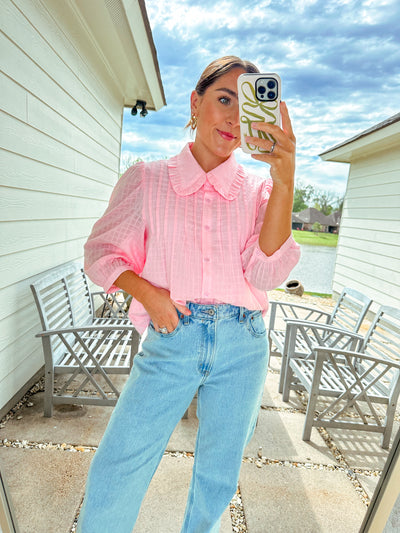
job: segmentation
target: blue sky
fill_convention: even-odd
[[[190,138],[184,127],[189,117],[191,92],[204,68],[215,58],[232,54],[253,61],[261,71],[278,73],[282,79],[282,96],[288,105],[297,139],[297,163],[296,180],[339,195],[344,195],[349,165],[321,161],[318,154],[400,111],[400,2],[396,0],[223,0],[146,0],[146,6],[157,52],[167,104],[161,111],[148,113],[147,117],[131,117],[130,110],[125,110],[122,150],[122,162],[135,158],[150,160],[170,157],[179,151]],[[237,159],[249,169],[261,175],[268,174],[267,166],[253,160],[239,149],[235,153]]]

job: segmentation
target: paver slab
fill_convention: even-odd
[[[43,406],[44,392],[34,394],[30,400],[34,405],[28,408],[26,404],[16,414],[23,417],[18,420],[16,416],[6,422],[5,427],[0,429],[0,439],[19,440],[27,440],[33,442],[41,442],[66,443],[76,445],[98,446],[112,412],[112,407],[108,406],[78,405],[59,405],[54,407],[53,417],[47,419],[43,415]]]
[[[55,450],[26,449],[0,447],[0,458],[2,469],[6,477],[18,525],[21,533],[43,532],[50,533],[69,533],[71,529],[75,516],[84,494],[84,487],[87,474],[93,453],[70,452]]]
[[[198,420],[196,416],[196,405],[192,404],[189,408],[189,417],[186,419],[181,419],[177,425],[170,439],[166,449],[169,451],[179,451],[194,452],[198,427]]]
[[[381,434],[364,431],[360,431],[331,428],[326,428],[334,443],[343,455],[348,465],[352,468],[369,469],[373,470],[377,469],[382,470],[388,457],[389,450],[383,450],[380,444],[381,438]],[[392,443],[399,427],[399,423],[395,421],[394,425],[391,442]],[[312,430],[312,439],[316,430]]]
[[[153,533],[157,532],[168,533],[179,533],[182,525],[193,465],[193,459],[189,457],[173,457],[165,455],[162,460],[156,473],[152,480],[142,505],[133,533]],[[221,524],[220,533],[232,533],[232,528],[229,508],[223,514]]]
[[[361,474],[357,473],[356,475],[357,479],[360,483],[370,499],[372,499],[375,490],[380,478],[380,475],[371,475]]]
[[[365,507],[350,481],[343,472],[318,470],[311,470],[304,468],[294,468],[276,465],[265,465],[259,468],[254,464],[243,464],[239,483],[245,512],[248,533],[264,533],[268,532],[279,533],[358,533],[361,524],[366,511]]]
[[[258,420],[257,426],[253,437],[246,449],[244,455],[247,457],[256,457],[261,446],[262,448],[262,455],[268,459],[307,462],[311,462],[321,464],[336,464],[336,461],[318,431],[313,432],[312,440],[308,442],[302,441],[302,434],[304,422],[304,415],[296,413],[290,413],[275,411],[261,409]]]
[[[299,396],[294,392],[290,395],[289,402],[284,402],[282,399],[282,395],[279,391],[279,374],[268,372],[265,384],[264,389],[261,405],[265,406],[288,409],[288,408],[297,409],[305,412],[305,408],[301,402]]]

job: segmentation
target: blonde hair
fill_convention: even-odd
[[[236,68],[242,68],[245,72],[252,73],[258,73],[259,69],[252,63],[250,61],[244,60],[236,56],[225,56],[211,62],[205,69],[201,75],[198,81],[195,89],[199,96],[204,95],[205,91],[216,81],[221,77]],[[193,127],[192,116],[186,126],[186,128],[191,126],[194,131],[196,126]]]

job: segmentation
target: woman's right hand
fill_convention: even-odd
[[[177,310],[186,315],[190,315],[191,311],[184,305],[174,302],[170,297],[170,293],[167,289],[158,288],[150,284],[150,286],[141,300],[141,302],[150,316],[155,329],[158,331],[162,328],[167,328],[169,334],[174,331],[178,324],[179,320]]]
[[[179,320],[177,310],[186,315],[190,315],[191,311],[184,305],[174,302],[170,297],[170,292],[165,289],[156,287],[146,280],[140,277],[132,271],[129,270],[122,273],[117,279],[114,284],[116,286],[130,294],[143,305],[150,317],[157,332],[161,328],[166,328],[170,334],[177,327]]]

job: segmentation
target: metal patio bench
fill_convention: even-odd
[[[357,333],[373,300],[360,292],[350,288],[344,288],[337,301],[332,313],[310,306],[288,302],[270,301],[269,339],[270,343],[270,355],[278,355],[282,356],[279,386],[279,392],[283,393],[284,382],[289,356],[304,357],[310,353],[310,347],[317,339],[319,344],[330,343],[335,336],[330,336],[330,328],[339,329]],[[296,340],[294,346],[288,347],[287,329],[290,323],[310,325]],[[326,325],[325,329],[315,329],[311,326]],[[279,317],[283,318],[285,325],[279,324]]]
[[[396,407],[400,391],[400,310],[383,305],[377,313],[361,345],[355,350],[351,350],[315,345],[308,356],[299,358],[290,358],[285,384],[284,397],[289,401],[290,381],[294,378],[300,382],[303,389],[308,392],[308,401],[303,436],[304,441],[310,440],[312,427],[328,427],[376,432],[382,433],[381,448],[388,448],[390,441]],[[379,412],[379,406],[386,406],[384,414]],[[296,335],[296,330],[292,329],[289,334]]]
[[[40,317],[43,330],[35,336],[42,338],[45,366],[45,389],[44,416],[51,417],[54,404],[82,404],[115,405],[120,393],[117,387],[110,378],[110,374],[129,374],[139,341],[139,335],[128,318],[126,308],[129,298],[126,294],[116,293],[111,295],[90,292],[87,278],[80,264],[70,262],[50,270],[34,282],[31,287]],[[101,296],[103,307],[103,316],[97,317],[95,311],[95,297]],[[62,373],[65,377],[55,389],[55,377]]]

